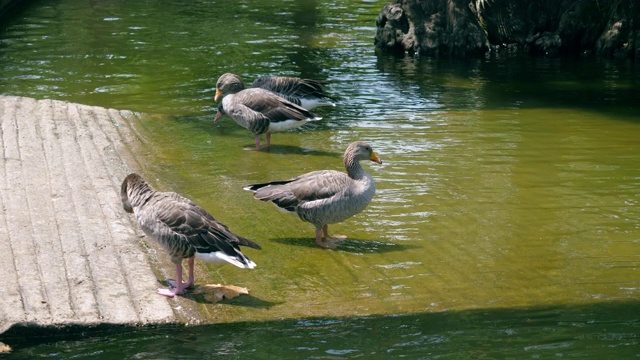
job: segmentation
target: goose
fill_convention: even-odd
[[[265,134],[266,140],[266,148],[270,147],[271,132],[284,131],[300,127],[310,121],[318,121],[322,118],[270,91],[260,88],[244,88],[242,81],[236,74],[223,74],[217,82],[215,100],[222,98],[218,105],[218,111],[215,116],[214,123],[219,121],[223,114],[229,115],[241,126],[251,131],[255,137],[256,149],[261,150],[260,135]]]
[[[324,86],[320,81],[295,77],[276,76],[266,75],[258,77],[251,85],[250,88],[261,88],[273,92],[291,102],[308,110],[321,106],[335,106],[335,103],[332,102],[333,98],[327,94]],[[217,84],[218,85],[227,78],[231,78],[238,83],[238,87],[241,91],[246,88],[240,76],[230,73],[226,73],[219,78]],[[220,86],[216,86],[216,103],[223,93],[218,91]]]
[[[186,289],[194,285],[194,258],[207,262],[219,264],[230,263],[241,268],[252,269],[257,265],[240,251],[240,245],[257,249],[261,249],[259,245],[230,231],[228,227],[215,220],[213,216],[205,210],[188,199],[174,192],[157,192],[139,175],[131,172],[124,180],[121,186],[121,198],[124,210],[129,213],[133,213],[137,221],[145,234],[162,245],[171,257],[171,261],[176,265],[176,281],[173,290],[167,289],[158,289],[158,294],[170,297],[182,294]],[[188,282],[182,282],[182,259],[188,259]]]
[[[243,189],[253,192],[256,199],[274,204],[280,209],[290,213],[297,214],[300,219],[312,223],[315,227],[315,241],[318,246],[325,248],[336,248],[338,237],[331,237],[328,232],[328,224],[332,224],[342,222],[364,210],[372,199],[375,193],[375,186],[373,178],[361,167],[360,160],[370,160],[382,165],[382,162],[369,144],[362,141],[355,141],[348,146],[343,157],[346,173],[333,170],[322,170],[310,172],[287,180],[248,185]]]

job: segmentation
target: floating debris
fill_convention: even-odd
[[[12,349],[9,345],[3,344],[5,343],[0,342],[0,353],[9,353],[13,350]]]
[[[226,299],[228,300],[237,297],[241,295],[249,295],[249,289],[247,288],[232,285],[210,284],[205,284],[197,287],[197,291],[192,294],[204,294],[205,298],[210,301],[214,302],[218,302]]]

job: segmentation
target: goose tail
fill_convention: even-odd
[[[254,184],[244,186],[243,189],[254,193],[260,189],[271,185],[283,185],[291,182],[293,180],[286,180],[282,181],[276,181],[264,183]]]
[[[239,252],[233,256],[225,253],[221,251],[214,251],[216,252],[204,253],[196,253],[195,258],[204,262],[213,263],[229,263],[241,268],[252,269],[258,266],[251,260],[243,254]]]

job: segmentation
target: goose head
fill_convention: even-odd
[[[245,89],[244,84],[239,76],[231,73],[226,73],[220,76],[216,84],[216,91],[214,99],[217,102],[223,97],[229,94],[234,94]]]
[[[344,155],[345,164],[359,161],[364,160],[370,160],[379,164],[382,164],[382,162],[375,152],[372,149],[371,145],[363,141],[357,141],[350,144],[347,148]]]
[[[139,175],[135,173],[132,173],[125,177],[121,186],[121,193],[120,195],[124,210],[129,213],[134,213],[134,207],[141,205],[146,201],[148,197],[152,195],[154,191],[152,187]]]

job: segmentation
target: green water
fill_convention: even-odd
[[[459,61],[379,57],[373,52],[374,20],[385,1],[193,1],[188,3],[40,0],[0,27],[0,94],[56,99],[148,113],[137,125],[147,144],[140,158],[147,176],[159,189],[177,191],[195,200],[236,232],[261,244],[263,251],[245,251],[259,266],[253,271],[199,264],[197,283],[227,283],[249,287],[252,294],[214,305],[194,294],[180,301],[195,302],[213,325],[178,328],[94,332],[92,337],[51,338],[38,336],[16,344],[15,358],[206,358],[222,355],[237,358],[387,358],[460,359],[545,358],[626,359],[640,356],[640,74],[635,64],[589,59],[532,59],[501,55],[485,59]],[[341,169],[341,153],[355,139],[369,140],[384,164],[364,164],[377,182],[377,195],[364,212],[331,230],[349,237],[335,252],[314,247],[313,227],[252,198],[242,185],[289,177],[316,169]],[[316,110],[324,119],[299,131],[273,134],[271,151],[245,151],[254,142],[251,134],[227,118],[214,127],[214,81],[224,72],[237,72],[249,81],[261,74],[282,74],[326,80],[330,92],[340,98],[337,108]]]

